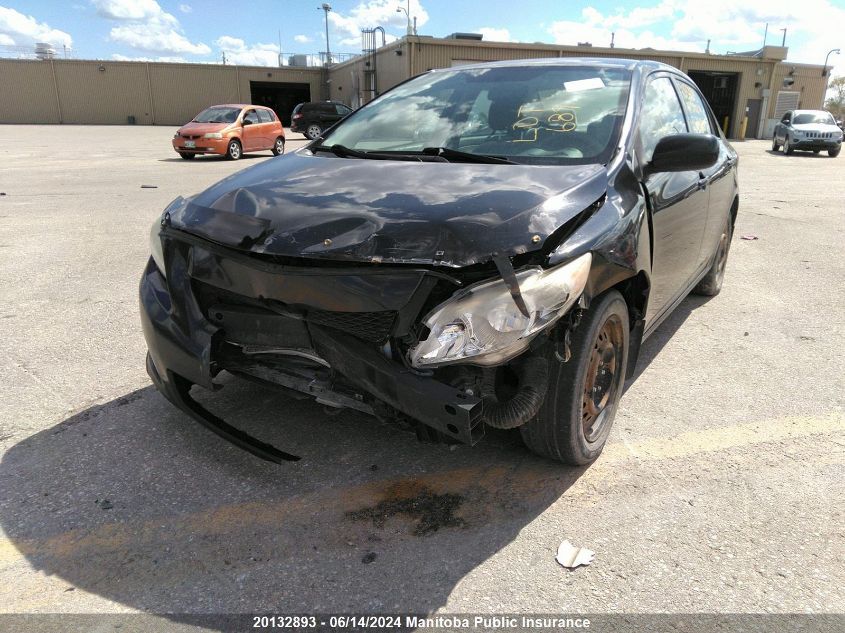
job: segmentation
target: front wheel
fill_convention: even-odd
[[[788,135],[785,138],[783,146],[783,150],[784,154],[788,155],[792,155],[794,153],[794,149],[791,144]]]
[[[307,126],[305,134],[307,138],[313,141],[320,137],[322,134],[322,129],[320,125],[316,124],[311,124]]]
[[[284,149],[285,141],[283,137],[278,137],[275,141],[273,147],[271,151],[276,156],[280,155],[284,153]]]
[[[780,148],[780,146],[777,141],[777,137],[773,135],[772,146],[772,151],[777,152]]]
[[[829,157],[834,158],[838,156],[841,150],[841,147],[837,148],[828,150]]]
[[[241,158],[242,154],[242,147],[240,143],[237,139],[232,139],[229,143],[227,149],[226,157],[230,160],[237,160]]]
[[[180,157],[183,159],[187,160],[191,160],[195,158],[196,154],[184,152],[179,152]]]
[[[570,344],[571,358],[563,364],[553,354],[549,355],[549,385],[543,404],[537,416],[519,428],[524,442],[534,453],[573,465],[584,465],[593,462],[600,454],[608,438],[623,390],[629,345],[629,318],[627,304],[619,292],[611,290],[595,300],[572,333]]]

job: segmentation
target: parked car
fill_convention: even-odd
[[[429,72],[392,89],[349,116],[308,148],[233,175],[192,198],[176,198],[151,229],[151,255],[140,284],[141,317],[148,348],[147,369],[155,385],[171,402],[215,432],[263,458],[276,461],[298,458],[248,435],[204,409],[188,392],[193,385],[217,389],[215,378],[222,371],[308,394],[329,407],[345,407],[413,425],[422,437],[476,443],[487,428],[518,429],[529,448],[542,455],[576,465],[595,461],[607,440],[627,376],[632,375],[641,344],[691,291],[712,297],[721,290],[738,207],[737,154],[725,140],[705,99],[686,75],[669,66],[644,60],[555,59],[478,64]]]
[[[775,127],[772,144],[772,151],[778,151],[782,146],[784,154],[792,154],[796,150],[812,151],[815,155],[826,149],[830,157],[835,157],[839,155],[843,138],[843,132],[829,112],[818,110],[796,110],[786,112],[779,123]]]
[[[204,110],[188,123],[177,130],[172,140],[173,149],[184,159],[191,159],[200,154],[212,154],[223,155],[232,160],[240,159],[244,153],[269,150],[276,156],[284,153],[285,136],[282,124],[273,110],[262,106],[243,104],[214,105]]]
[[[352,109],[340,102],[327,101],[311,102],[297,104],[292,112],[291,123],[291,131],[304,134],[309,140],[315,140],[321,136],[323,132],[351,113]]]

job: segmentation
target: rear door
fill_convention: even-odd
[[[646,318],[647,324],[675,304],[685,293],[699,268],[701,245],[707,220],[709,191],[704,180],[698,171],[651,173],[643,182],[648,197],[652,220],[653,240],[652,284]],[[647,80],[638,127],[638,149],[640,164],[647,165],[651,160],[655,147],[661,138],[688,131],[685,116],[675,88],[668,74],[658,73]]]
[[[736,189],[733,169],[736,162],[736,155],[726,143],[722,142],[718,159],[712,167],[701,171],[700,176],[704,179],[709,190],[707,219],[699,261],[701,267],[710,263],[714,255],[731,209]],[[690,133],[720,135],[713,117],[699,92],[693,84],[675,76],[675,81],[685,114]]]
[[[272,148],[275,137],[275,117],[266,109],[261,108],[256,110],[260,121],[259,127],[261,132],[261,149],[268,149]]]

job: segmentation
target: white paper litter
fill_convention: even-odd
[[[564,89],[569,92],[583,91],[585,90],[600,89],[605,87],[605,85],[601,78],[597,77],[593,78],[564,82]]]
[[[572,569],[582,565],[588,565],[593,561],[594,555],[594,551],[581,547],[574,546],[567,540],[561,543],[558,549],[556,557],[557,562],[564,567]]]

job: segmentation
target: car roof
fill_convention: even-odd
[[[269,107],[252,104],[245,104],[232,103],[228,104],[218,104],[207,107],[213,108],[214,107],[222,107],[241,108],[239,109],[248,108],[253,108],[270,109]]]
[[[620,58],[574,57],[559,58],[524,59],[488,62],[483,62],[442,69],[436,69],[431,72],[438,72],[454,70],[512,67],[561,66],[588,66],[621,68],[631,70],[638,68],[645,70],[664,70],[682,73],[677,68],[663,63],[651,60],[639,60]]]
[[[816,113],[824,113],[829,114],[829,112],[825,110],[815,109],[798,109],[791,111],[795,114]]]

